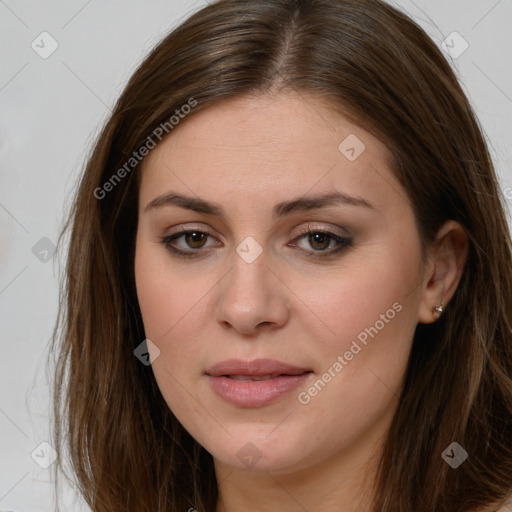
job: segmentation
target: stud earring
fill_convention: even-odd
[[[442,300],[440,305],[433,308],[432,311],[433,314],[436,320],[440,318],[440,317],[444,311],[445,306]]]

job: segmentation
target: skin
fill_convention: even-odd
[[[153,351],[153,371],[166,402],[184,427],[213,455],[219,488],[218,512],[247,511],[338,511],[341,502],[345,512],[369,510],[370,489],[381,444],[395,412],[416,324],[436,321],[431,308],[451,299],[459,281],[467,255],[467,243],[462,227],[450,220],[440,229],[437,240],[423,261],[413,213],[405,193],[388,167],[389,151],[382,142],[338,113],[329,105],[311,95],[288,93],[232,98],[192,114],[145,158],[141,183],[135,266],[137,291],[146,334],[160,352]],[[238,407],[225,402],[212,391],[204,370],[228,358],[255,359],[263,356],[314,370],[306,385],[271,404],[256,408]],[[307,405],[299,402],[298,393],[311,387],[351,346],[353,341],[398,302],[401,308]],[[277,219],[271,215],[276,203],[336,191],[366,200],[373,208],[338,203],[328,207],[294,212]],[[146,209],[148,202],[169,191],[218,203],[224,211],[223,217],[169,205]],[[161,240],[186,228],[208,233],[201,248],[182,235],[173,245],[202,256],[188,259],[172,254]],[[333,239],[317,243],[302,232],[309,227],[313,232],[326,231],[352,238],[352,242],[339,253],[320,257],[339,245]],[[365,150],[352,162],[337,147],[351,134],[365,144]],[[248,235],[262,247],[262,253],[250,264],[235,251]],[[251,468],[236,456],[249,441],[260,458]]]

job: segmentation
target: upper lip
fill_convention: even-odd
[[[295,366],[275,359],[257,359],[251,360],[229,359],[216,364],[207,370],[206,374],[213,377],[230,375],[249,376],[286,375],[300,375],[306,372],[311,372],[309,368]]]

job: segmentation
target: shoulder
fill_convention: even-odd
[[[511,499],[507,501],[504,506],[500,508],[497,512],[512,512],[512,498],[509,498]]]
[[[506,502],[503,506],[499,508],[494,508],[497,506],[495,505],[493,506],[491,505],[484,508],[476,509],[472,512],[512,512],[512,498],[511,500]]]
[[[506,504],[498,509],[496,509],[492,507],[487,508],[474,512],[512,512],[512,501],[508,501]]]

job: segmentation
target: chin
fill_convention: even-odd
[[[282,473],[290,473],[308,467],[311,463],[311,458],[303,448],[307,443],[292,439],[288,436],[275,436],[271,439],[252,436],[249,428],[243,435],[230,438],[227,444],[222,446],[210,444],[210,446],[203,445],[212,455],[218,461],[237,470],[258,472],[263,471],[277,474]]]

